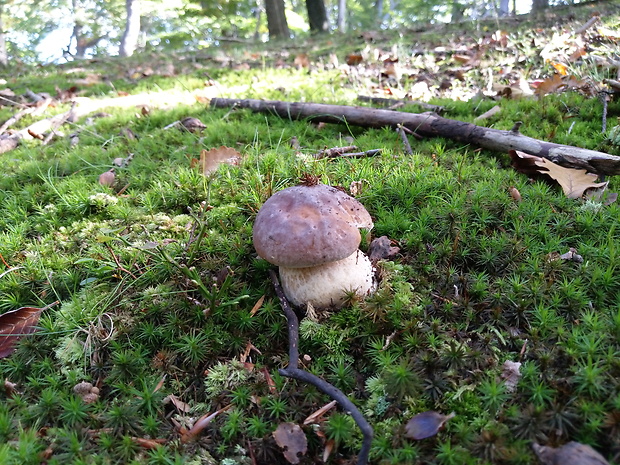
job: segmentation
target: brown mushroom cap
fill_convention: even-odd
[[[272,263],[283,267],[298,268],[314,266],[342,259],[352,254],[359,246],[361,239],[359,228],[372,228],[373,224],[370,215],[361,203],[338,189],[322,184],[312,186],[304,185],[291,187],[278,192],[268,199],[258,212],[253,229],[253,242],[259,256]]]

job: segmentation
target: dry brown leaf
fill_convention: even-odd
[[[180,128],[187,131],[192,132],[199,132],[206,128],[206,125],[202,121],[197,118],[193,117],[186,117],[180,121]]]
[[[328,463],[327,462],[335,446],[335,442],[332,438],[326,442],[322,457],[324,463]]]
[[[520,202],[522,199],[521,195],[517,188],[516,189],[513,185],[509,188],[509,192],[511,196],[516,202]]]
[[[114,168],[111,169],[103,173],[99,176],[99,182],[101,185],[110,187],[114,185],[115,181],[115,172]]]
[[[303,424],[306,425],[314,423],[318,423],[320,418],[328,411],[334,407],[338,402],[334,400],[327,404],[317,410],[310,415],[304,420]]]
[[[232,165],[238,165],[241,159],[241,154],[236,150],[229,147],[221,146],[221,147],[208,150],[201,150],[199,165],[203,174],[208,175],[216,171],[220,164],[224,163]]]
[[[532,444],[532,448],[540,461],[544,465],[561,465],[565,464],[576,465],[609,465],[609,462],[589,445],[572,441],[557,448],[545,446],[535,443]]]
[[[166,443],[168,441],[165,439],[151,439],[135,437],[132,437],[132,440],[138,445],[143,448],[148,449],[155,449]]]
[[[535,90],[535,95],[542,96],[548,94],[553,93],[565,88],[566,86],[560,74],[554,74],[552,77],[548,78],[543,81],[538,83]]]
[[[253,307],[250,313],[250,316],[254,316],[261,307],[265,299],[265,295],[262,295]]]
[[[564,76],[568,75],[568,70],[567,66],[562,63],[556,62],[552,62],[550,63],[557,72],[558,73],[562,76]]]
[[[5,379],[4,385],[4,389],[7,397],[11,397],[15,394],[19,393],[17,389],[17,384],[11,382],[7,379]]]
[[[346,57],[346,61],[347,65],[351,66],[355,66],[358,65],[364,61],[363,56],[360,54],[351,54]]]
[[[393,245],[393,244],[397,244],[386,236],[382,236],[373,240],[370,245],[368,255],[372,263],[376,263],[378,260],[389,259],[393,258],[395,256],[400,252],[400,248]]]
[[[404,436],[416,440],[421,440],[436,435],[440,429],[444,426],[446,422],[455,416],[455,412],[446,415],[433,411],[427,411],[416,415],[408,421],[405,427],[406,432]]]
[[[474,121],[478,121],[490,118],[501,111],[501,108],[498,104],[487,111],[475,118]]]
[[[0,316],[0,358],[6,358],[15,350],[15,346],[18,340],[23,336],[31,334],[37,330],[36,324],[38,323],[41,313],[45,310],[59,303],[58,301],[42,308],[28,307],[22,307],[16,310],[7,312]]]
[[[502,372],[501,376],[505,383],[506,391],[510,393],[515,391],[519,380],[521,376],[520,370],[521,362],[513,362],[507,359],[502,366]]]
[[[581,198],[586,190],[590,188],[599,188],[607,185],[607,182],[598,183],[594,182],[598,179],[597,175],[589,173],[586,170],[566,168],[556,164],[546,159],[542,158],[535,161],[535,165],[543,169],[542,173],[547,175],[559,183],[567,197],[573,199]]]
[[[305,455],[307,451],[307,439],[305,434],[299,425],[291,423],[281,423],[278,427],[272,434],[279,447],[283,449],[284,456],[289,463],[294,464],[298,464],[300,460],[300,455]]]
[[[306,69],[310,67],[310,61],[308,55],[305,53],[301,53],[296,56],[294,60],[294,64],[298,69],[305,68],[307,68]]]
[[[172,394],[170,394],[163,399],[163,403],[166,404],[166,403],[170,403],[179,411],[185,413],[189,412],[191,409],[190,405],[186,403],[179,399],[176,395]]]
[[[204,415],[197,420],[191,428],[190,430],[186,431],[182,434],[180,439],[182,443],[186,443],[195,440],[202,431],[210,424],[213,419],[223,412],[231,408],[231,403],[213,413]]]

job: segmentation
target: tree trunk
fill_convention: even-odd
[[[338,15],[337,19],[338,29],[340,33],[345,33],[347,28],[346,24],[346,20],[347,10],[346,0],[338,0]]]
[[[4,4],[0,3],[0,67],[8,67],[8,55],[7,51],[5,34],[4,30],[3,21],[3,5]]]
[[[86,24],[88,20],[85,9],[80,0],[72,0],[74,24],[72,36],[72,40],[75,39],[76,45],[76,52],[74,57],[82,60],[85,56],[86,52],[89,48],[95,47],[105,36],[99,36],[89,37],[84,34],[84,24]]]
[[[308,14],[309,24],[311,32],[318,33],[328,32],[329,26],[324,0],[306,0],[306,6]]]
[[[511,13],[510,12],[509,0],[500,0],[499,12],[499,16],[502,17],[507,16]]]
[[[126,26],[121,41],[119,53],[121,57],[127,57],[132,56],[137,47],[140,31],[140,17],[141,13],[140,4],[140,0],[126,0]]]
[[[285,9],[284,0],[265,0],[265,8],[267,19],[269,34],[269,39],[290,39],[290,33],[285,14]]]
[[[451,22],[454,23],[462,21],[464,17],[465,6],[458,1],[456,0],[452,2],[451,13]]]
[[[548,9],[549,5],[549,1],[547,0],[532,0],[532,10],[530,10],[534,13],[538,13],[542,12],[547,9]]]
[[[422,137],[444,137],[463,143],[469,143],[488,150],[507,153],[511,150],[518,150],[528,154],[546,158],[562,166],[584,169],[595,174],[616,175],[620,174],[620,157],[596,151],[538,140],[522,135],[515,129],[508,131],[488,128],[460,121],[443,118],[433,113],[418,114],[362,107],[323,104],[276,101],[266,101],[250,99],[241,100],[237,99],[213,98],[210,103],[212,107],[221,108],[237,107],[250,109],[256,112],[265,112],[289,119],[307,119],[313,121],[353,125],[376,128],[403,126]]]

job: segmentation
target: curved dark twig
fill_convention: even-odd
[[[331,398],[337,401],[345,411],[351,415],[363,434],[363,439],[362,446],[358,455],[357,465],[367,465],[373,434],[373,430],[371,426],[351,400],[341,391],[326,381],[308,372],[298,368],[299,364],[299,350],[298,346],[299,338],[299,321],[297,316],[291,307],[283,291],[274,270],[270,270],[270,275],[274,288],[287,319],[288,324],[289,344],[289,366],[284,369],[280,369],[279,373],[283,376],[299,380],[311,384]]]

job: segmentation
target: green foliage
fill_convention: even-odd
[[[355,402],[376,430],[371,452],[372,463],[533,463],[530,441],[562,443],[577,439],[618,454],[620,281],[616,276],[618,204],[566,199],[558,188],[513,172],[506,157],[441,139],[416,140],[414,155],[404,154],[400,138],[390,130],[353,128],[344,124],[321,126],[242,111],[217,110],[198,104],[144,112],[114,109],[91,125],[81,120],[70,130],[81,131],[77,148],[60,137],[48,145],[27,141],[4,157],[5,169],[0,179],[0,255],[7,266],[0,275],[0,312],[61,302],[42,313],[38,332],[21,340],[12,356],[0,360],[0,376],[16,386],[0,393],[0,464],[34,463],[48,447],[52,452],[49,463],[250,463],[252,452],[267,464],[284,461],[270,435],[280,422],[300,423],[331,400],[320,391],[277,373],[288,363],[287,324],[268,277],[269,263],[256,257],[251,238],[253,218],[266,198],[308,173],[346,189],[361,180],[360,199],[371,213],[376,225],[363,241],[385,234],[399,244],[399,255],[376,264],[382,280],[378,292],[364,301],[351,298],[346,308],[301,319],[299,347],[304,368],[338,387]],[[351,83],[363,77],[330,69],[271,68],[275,56],[267,49],[248,71],[233,70],[206,59],[174,59],[182,73],[127,79],[124,67],[171,62],[149,55],[128,63],[114,60],[87,65],[111,79],[80,91],[92,99],[112,95],[110,83],[120,92],[203,90],[207,78],[229,87],[232,96],[349,103],[359,89]],[[497,103],[503,108],[492,126],[509,130],[518,119],[529,136],[596,149],[606,141],[600,130],[601,101],[570,92],[537,99],[465,102],[443,101],[447,117],[468,121]],[[308,460],[319,460],[324,437],[337,443],[333,460],[345,461],[360,449],[360,433],[348,413],[334,409],[304,429],[309,441]],[[429,410],[457,414],[433,440],[414,442],[404,437],[403,427],[414,414]],[[189,164],[203,150],[223,145],[236,148],[244,157],[238,166],[223,165],[208,179]],[[53,92],[68,85],[66,77],[44,67],[26,75],[7,78],[17,91]],[[381,156],[314,160],[317,150],[344,144],[347,136],[361,149],[382,148]],[[320,39],[308,53],[326,63],[331,52],[342,54],[365,44],[350,37],[331,45]],[[119,186],[100,186],[98,176],[130,152],[134,161],[117,171]],[[197,419],[228,406],[189,444],[179,438]],[[199,117],[208,128],[199,135],[164,127],[187,116]],[[505,360],[522,361],[521,378],[510,392],[501,373]],[[87,404],[72,388],[87,379],[99,388],[99,399]],[[583,262],[552,259],[573,247],[585,258]],[[156,448],[146,450],[137,439],[166,441]],[[522,202],[515,202],[507,191],[512,185],[521,192]],[[133,141],[118,135],[127,127],[139,136]],[[233,58],[250,56],[240,49],[229,52]],[[610,115],[618,112],[617,102],[609,102]],[[618,180],[610,178],[610,191],[618,190]],[[166,32],[163,19],[154,28]],[[301,147],[289,146],[294,136]]]

